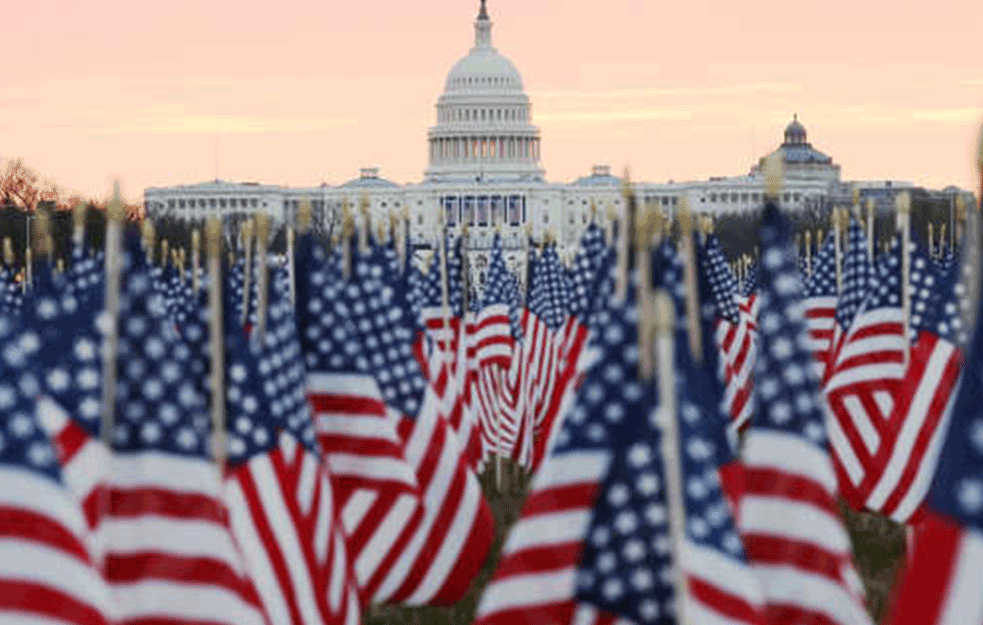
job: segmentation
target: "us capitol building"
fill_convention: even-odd
[[[323,229],[339,222],[345,200],[354,207],[367,198],[374,223],[408,208],[411,244],[424,247],[435,240],[441,211],[452,230],[469,224],[471,253],[482,266],[497,226],[501,226],[510,266],[518,266],[526,225],[531,226],[533,239],[540,242],[549,231],[564,254],[572,251],[591,218],[591,204],[596,202],[599,215],[621,207],[622,182],[606,165],[594,165],[589,174],[569,183],[547,182],[541,159],[541,132],[532,122],[531,104],[516,66],[492,45],[492,25],[483,0],[474,25],[474,47],[452,67],[436,106],[436,119],[427,136],[429,163],[421,182],[401,185],[383,178],[376,167],[362,167],[358,177],[335,187],[292,188],[254,183],[210,182],[144,190],[145,209],[151,217],[169,216],[198,222],[213,216],[242,216],[265,210],[276,222],[291,222],[301,200],[308,199]],[[854,187],[888,205],[896,191],[913,188],[913,184],[896,181],[841,182],[839,165],[809,144],[805,127],[795,117],[786,127],[779,151],[785,163],[784,207],[801,210],[850,203]],[[657,203],[670,213],[685,195],[695,210],[712,214],[752,210],[760,206],[763,190],[762,160],[746,175],[689,182],[635,183],[640,200]],[[966,193],[949,187],[941,193]]]

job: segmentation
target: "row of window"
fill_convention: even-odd
[[[530,111],[525,107],[516,107],[512,108],[481,108],[446,108],[438,110],[438,122],[451,122],[456,121],[461,122],[528,121]]]
[[[517,226],[526,221],[526,204],[525,197],[517,195],[509,196],[494,195],[490,196],[445,196],[441,198],[441,204],[444,208],[445,214],[445,223],[449,226],[453,226],[459,223],[475,226],[482,226],[495,225],[506,223],[513,226]]]
[[[733,192],[729,193],[711,193],[709,199],[712,202],[728,203],[728,199],[732,203],[747,203],[749,200],[756,203],[761,200],[761,195],[757,192],[750,193],[746,192],[740,193]],[[801,201],[801,194],[797,192],[793,193],[785,192],[782,200],[787,203],[791,201],[797,202]]]
[[[534,160],[540,160],[540,140],[535,138],[487,137],[474,137],[470,138],[444,138],[430,139],[430,161],[435,162],[457,159],[492,158],[530,158]]]
[[[513,81],[505,77],[468,77],[467,79],[461,78],[454,79],[452,82],[453,85],[462,86],[466,84],[469,85],[483,84],[502,85],[513,84]]]
[[[258,207],[258,198],[223,198],[212,198],[186,199],[181,198],[168,200],[168,208],[173,209],[178,208],[182,209],[187,208],[194,208],[196,205],[201,208],[209,207],[212,208],[246,208],[250,207],[254,208]]]

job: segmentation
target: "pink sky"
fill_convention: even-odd
[[[425,135],[448,70],[471,46],[478,0],[435,0],[352,2],[286,0],[274,3],[183,0],[160,1],[18,2],[5,9],[3,81],[0,85],[0,157],[21,157],[38,172],[84,194],[103,196],[118,175],[128,198],[139,198],[144,188],[213,180],[217,131],[221,179],[301,186],[338,184],[357,175],[359,166],[378,165],[383,175],[400,183],[419,181],[426,164]],[[773,149],[794,111],[808,128],[811,143],[842,165],[844,179],[891,178],[939,188],[951,183],[975,191],[974,155],[983,106],[983,4],[977,0],[884,0],[803,2],[695,0],[673,3],[634,1],[489,0],[494,45],[520,68],[543,139],[543,163],[550,181],[568,181],[588,172],[592,164],[610,164],[617,174],[629,163],[634,179],[656,182],[745,173],[753,159]]]

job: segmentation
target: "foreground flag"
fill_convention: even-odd
[[[832,346],[838,298],[836,272],[836,244],[834,232],[830,232],[812,263],[812,272],[805,281],[804,301],[806,321],[811,350],[818,379],[825,379]]]
[[[879,261],[875,271],[868,279],[864,289],[867,294],[854,316],[827,372],[827,378],[824,389],[830,412],[827,428],[841,492],[854,509],[862,509],[869,484],[869,476],[880,472],[888,455],[893,432],[889,421],[905,370],[905,353],[910,342],[904,331],[904,312],[901,305],[903,289],[901,242],[897,237],[893,249]],[[844,288],[844,299],[860,291],[858,284]],[[859,230],[859,225],[855,223],[850,226]],[[857,255],[851,252],[849,258]]]
[[[350,338],[347,346],[360,373],[372,375],[387,407],[400,415],[399,430],[407,460],[414,470],[422,493],[424,514],[411,539],[391,567],[391,578],[379,589],[391,602],[415,605],[448,605],[461,599],[484,563],[494,535],[494,522],[477,480],[451,426],[440,411],[441,395],[437,382],[426,380],[413,349],[415,328],[404,291],[386,282],[380,254],[353,260],[352,281],[345,285],[343,297],[335,298],[332,308],[320,314],[334,325],[344,327]],[[444,379],[445,370],[436,379]]]
[[[333,304],[345,298],[340,253],[327,259],[323,249],[315,245],[310,234],[298,239],[297,276],[297,313],[302,352],[307,371],[307,391],[318,439],[330,469],[337,510],[348,538],[348,548],[364,603],[386,601],[410,573],[392,566],[403,552],[422,521],[424,513],[421,490],[414,469],[405,457],[403,440],[398,430],[400,415],[387,407],[371,371],[357,368],[354,355],[357,344],[342,320],[335,316]]]
[[[566,417],[556,441],[535,478],[520,517],[507,539],[499,565],[478,606],[477,625],[609,623],[622,619],[638,623],[654,623],[665,617],[673,590],[665,583],[671,552],[657,434],[648,420],[653,403],[653,386],[639,383],[635,307],[621,303],[612,305],[601,315],[605,327],[598,337],[604,355],[588,372],[571,413]]]
[[[710,287],[717,310],[718,318],[713,336],[721,355],[720,361],[721,373],[725,384],[724,405],[733,422],[732,429],[744,428],[754,413],[754,378],[753,373],[757,350],[757,331],[755,319],[752,315],[756,309],[757,296],[752,295],[753,301],[743,299],[738,292],[738,284],[729,267],[715,235],[709,233],[699,253],[700,267]]]
[[[745,475],[738,519],[748,556],[763,586],[768,622],[776,625],[805,622],[844,625],[866,625],[871,622],[862,601],[862,586],[853,566],[850,540],[837,508],[837,481],[827,450],[821,398],[811,362],[801,300],[801,282],[797,275],[795,251],[789,239],[789,225],[772,202],[766,203],[761,230],[761,264],[759,272],[761,307],[761,348],[755,372],[755,386],[763,411],[747,432],[744,448]]]
[[[911,328],[917,339],[910,348],[909,364],[894,398],[894,408],[884,425],[881,445],[873,464],[878,470],[869,472],[858,489],[866,496],[864,503],[867,509],[887,515],[898,523],[914,521],[932,480],[944,434],[940,426],[955,397],[955,387],[961,372],[964,347],[968,339],[960,303],[966,303],[965,284],[961,282],[961,267],[940,277],[932,262],[921,253],[914,253],[911,262],[912,311]]]
[[[34,330],[23,331],[6,316],[0,319],[0,348],[3,358],[0,368],[0,400],[3,412],[0,416],[0,570],[0,623],[16,623],[96,625],[113,622],[109,592],[101,573],[101,562],[94,559],[88,545],[88,529],[80,505],[64,484],[57,456],[48,437],[35,417],[36,396],[40,386],[31,364],[40,341]]]
[[[277,392],[275,378],[260,375],[261,367],[272,375],[271,360],[260,363],[255,350],[246,346],[243,329],[227,307],[225,311],[225,387],[228,451],[225,485],[232,529],[266,613],[272,624],[297,625],[353,624],[359,621],[360,607],[353,577],[347,574],[348,558],[343,536],[338,535],[330,482],[322,469],[321,456],[305,445],[316,445],[311,428],[303,441],[296,440],[294,432],[280,429],[272,414],[273,405],[295,397],[281,398]],[[341,561],[341,574],[330,587],[326,576],[335,560]]]
[[[914,551],[898,589],[891,616],[887,622],[891,625],[976,625],[983,621],[983,579],[978,568],[983,554],[983,335],[982,318],[978,313],[962,376],[951,411],[947,411],[938,428],[944,433],[939,462],[925,505],[925,517],[917,529]]]

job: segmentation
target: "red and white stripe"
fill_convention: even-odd
[[[885,621],[888,625],[974,625],[983,622],[983,580],[978,569],[983,558],[983,532],[960,525],[937,514],[930,514],[917,526],[914,553],[895,593],[891,613]]]
[[[687,590],[686,617],[687,622],[711,625],[730,625],[741,623],[760,625],[764,622],[764,599],[761,585],[746,563],[732,558],[719,551],[686,539],[682,545]]]
[[[911,348],[910,362],[905,378],[901,381],[884,439],[873,464],[881,470],[869,473],[860,486],[860,491],[866,494],[866,505],[868,509],[887,515],[897,522],[904,523],[912,519],[927,494],[938,464],[945,432],[962,366],[962,353],[955,345],[927,331],[922,331],[917,341]]]
[[[378,384],[370,374],[309,372],[307,378],[309,399],[319,441],[326,458],[336,499],[335,505],[348,541],[348,551],[364,601],[386,601],[391,597],[380,588],[402,583],[406,578],[391,567],[414,535],[424,517],[423,495],[414,469],[405,456],[404,442],[398,430],[398,415],[384,404]]]
[[[281,431],[279,445],[267,453],[250,458],[247,463],[229,470],[225,477],[225,496],[228,503],[232,529],[271,625],[320,625],[331,623],[342,625],[358,625],[361,612],[358,587],[348,558],[345,537],[336,514],[329,475],[323,463],[288,433]]]
[[[475,625],[512,625],[518,623],[555,623],[561,625],[582,622],[576,617],[593,617],[584,622],[596,623],[597,611],[582,605],[576,600],[576,577],[584,540],[591,522],[595,500],[612,459],[607,451],[581,451],[550,457],[535,478],[520,517],[506,541],[500,562],[479,603]]]
[[[753,413],[754,364],[757,356],[757,311],[759,307],[757,296],[753,295],[749,298],[738,298],[738,323],[733,323],[724,319],[719,319],[715,329],[715,339],[719,350],[724,383],[723,405],[731,419],[730,430],[741,429],[749,420]]]
[[[831,352],[834,332],[837,301],[837,296],[816,296],[805,298],[804,303],[809,348],[814,358],[814,366],[819,380],[825,379],[826,371]]]
[[[853,567],[851,543],[837,508],[837,481],[827,452],[799,437],[752,428],[747,434],[744,456],[743,492],[737,517],[747,556],[763,588],[768,623],[822,623],[832,625],[867,625],[871,622],[863,604],[861,582]]]
[[[494,537],[494,521],[477,479],[471,469],[453,430],[440,412],[441,401],[439,393],[432,382],[427,387],[420,410],[415,418],[403,417],[399,427],[407,460],[414,469],[423,494],[424,516],[409,542],[392,565],[390,579],[383,583],[381,591],[392,602],[413,605],[449,605],[461,599],[480,570]]]
[[[105,447],[72,422],[62,408],[50,400],[43,400],[38,413],[58,448],[66,485],[84,511],[96,550],[104,559],[104,576],[109,585],[116,623],[220,624],[261,625],[268,622],[232,534],[216,464],[208,460],[155,452],[117,454],[109,458]]]
[[[65,487],[46,477],[0,463],[0,623],[100,625],[114,621],[109,590],[102,575],[99,562],[93,558],[88,545],[88,527],[78,501]]]
[[[893,436],[890,422],[904,369],[904,352],[908,346],[908,338],[904,335],[903,314],[900,307],[879,307],[872,310],[860,309],[835,356],[836,360],[823,390],[829,406],[827,430],[843,496],[856,508],[863,506],[867,494],[860,488],[868,474],[881,472],[886,456],[881,454],[881,446]]]

